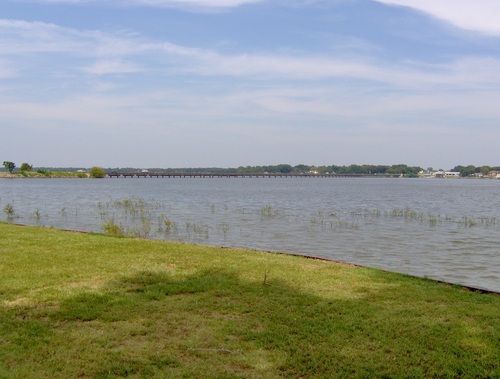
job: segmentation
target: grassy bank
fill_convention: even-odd
[[[232,378],[443,377],[500,378],[500,296],[492,294],[479,294],[452,286],[381,271],[295,257],[251,251],[82,234],[32,227],[23,227],[0,223],[0,378],[104,378],[125,376],[142,378]]]

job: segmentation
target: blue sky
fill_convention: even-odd
[[[0,159],[40,166],[165,167],[231,167],[285,163],[317,165],[344,164],[404,164],[447,169],[459,164],[500,165],[500,0],[63,0],[0,0]]]

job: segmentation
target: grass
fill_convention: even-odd
[[[122,377],[145,378],[401,378],[500,378],[500,295],[474,293],[459,287],[377,270],[277,254],[91,234],[82,234],[35,227],[21,227],[0,222],[0,378],[103,378]]]

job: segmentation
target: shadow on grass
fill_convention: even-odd
[[[0,375],[30,373],[39,377],[146,377],[261,378],[284,377],[288,378],[377,377],[492,377],[498,372],[498,330],[493,336],[479,323],[465,326],[446,307],[430,316],[412,306],[412,300],[398,303],[396,307],[385,304],[383,295],[373,292],[351,298],[334,298],[314,296],[277,281],[251,282],[240,280],[235,273],[213,270],[179,278],[164,272],[142,272],[112,283],[101,293],[83,293],[62,301],[57,309],[4,310],[0,315],[0,350]]]

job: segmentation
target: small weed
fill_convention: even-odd
[[[269,205],[262,207],[259,211],[260,216],[263,218],[272,218],[277,216],[279,212],[277,210],[273,209],[273,207]]]
[[[481,217],[479,220],[482,225],[488,226],[492,226],[496,225],[496,218],[494,217]]]
[[[186,231],[190,237],[192,234],[190,233],[192,233],[199,237],[203,237],[208,238],[209,236],[209,227],[207,224],[199,225],[195,223],[185,222]]]
[[[178,227],[176,223],[170,220],[165,216],[161,215],[159,219],[159,225],[157,231],[160,234],[162,234],[167,238],[173,235],[178,235]]]
[[[218,226],[219,233],[220,232],[222,232],[224,236],[224,240],[227,236],[228,231],[229,233],[230,228],[229,224],[225,223],[220,223]]]
[[[437,217],[433,216],[431,217],[429,217],[429,223],[431,226],[435,226],[438,225],[438,221],[439,221]]]
[[[142,238],[147,238],[150,236],[152,223],[150,219],[146,217],[141,217],[140,221],[140,225],[138,227],[132,228],[127,229],[127,230],[126,234],[130,236]]]
[[[102,226],[103,231],[107,234],[118,236],[124,235],[123,226],[120,224],[116,224],[114,217],[112,217],[106,221]]]
[[[7,217],[7,219],[11,219],[19,217],[15,212],[13,205],[9,203],[8,203],[4,206],[3,210]]]
[[[40,220],[41,218],[41,211],[40,213],[39,209],[34,209],[36,210],[32,213],[32,217],[36,220]]]
[[[477,225],[477,222],[475,218],[468,216],[464,216],[459,223],[460,223],[460,225],[467,227],[473,227]]]

